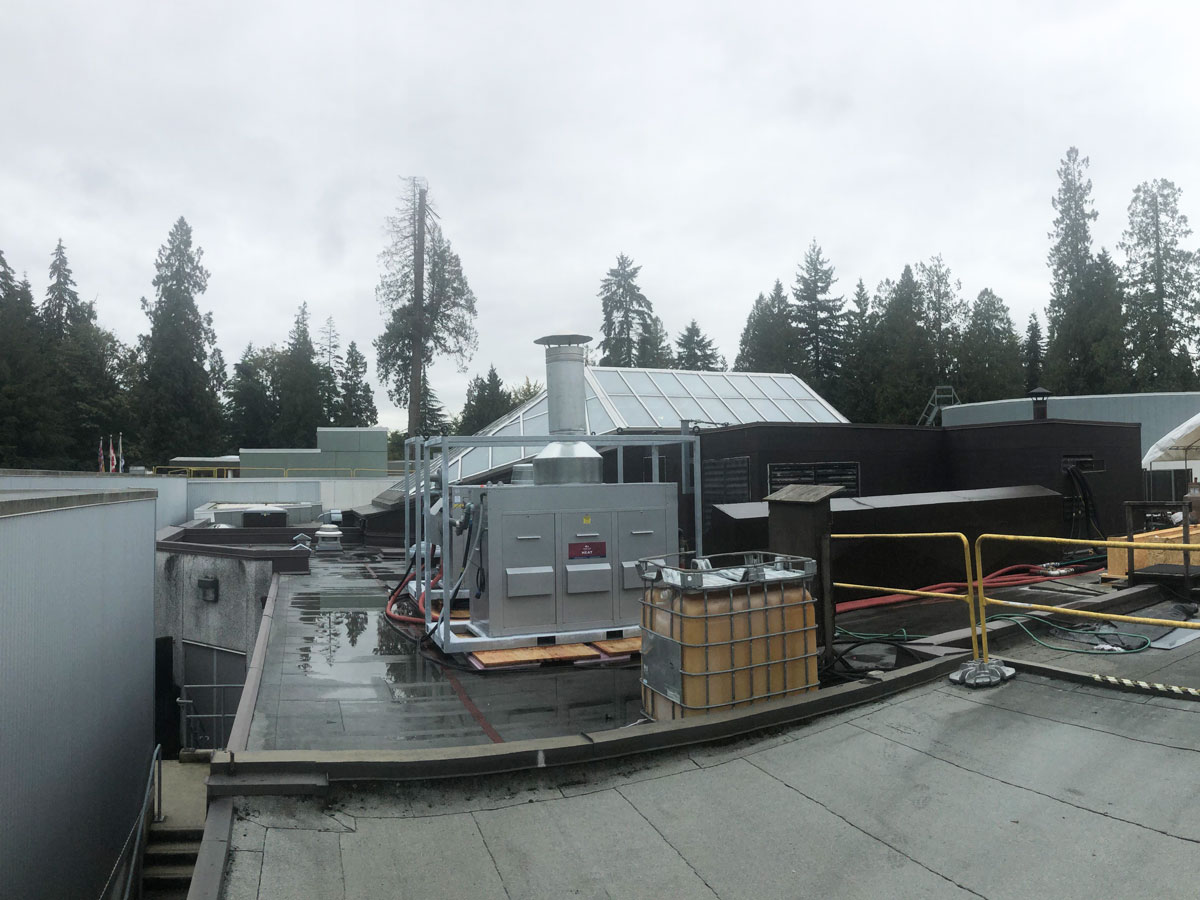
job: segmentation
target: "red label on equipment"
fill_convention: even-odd
[[[607,553],[606,546],[606,542],[581,542],[568,544],[568,558],[573,559],[606,558]]]

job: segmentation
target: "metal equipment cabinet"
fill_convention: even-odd
[[[475,504],[485,529],[477,556],[469,562],[464,585],[470,589],[471,625],[489,637],[588,631],[611,631],[638,626],[642,586],[636,567],[637,559],[678,552],[677,487],[671,483],[629,483],[617,484],[511,485],[454,488],[454,507]],[[462,546],[459,537],[456,561],[461,560]],[[477,569],[482,564],[484,576],[480,579]]]

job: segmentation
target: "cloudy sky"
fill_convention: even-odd
[[[1091,158],[1099,244],[1116,245],[1134,184],[1168,177],[1184,188],[1184,211],[1200,218],[1199,5],[1188,3],[667,3],[458,2],[308,3],[75,3],[5,0],[0,33],[0,250],[43,291],[50,250],[62,236],[83,295],[96,299],[101,322],[129,341],[145,327],[137,299],[151,292],[154,254],[179,214],[191,223],[212,275],[200,308],[212,310],[222,349],[231,363],[247,343],[282,342],[300,301],[367,351],[383,324],[374,296],[385,219],[402,195],[401,175],[422,175],[478,298],[480,343],[471,371],[494,364],[507,381],[543,375],[531,340],[549,331],[599,332],[598,283],[621,251],[642,266],[641,285],[673,335],[694,317],[731,360],[750,304],[778,278],[790,285],[803,250],[816,237],[849,294],[860,276],[871,287],[911,263],[941,252],[971,298],[988,286],[1006,299],[1019,323],[1046,302],[1048,236],[1058,160],[1072,143]],[[461,405],[468,376],[441,362],[432,370],[433,385],[452,412]],[[402,426],[403,414],[377,389],[382,424]]]

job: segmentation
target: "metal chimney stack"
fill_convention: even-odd
[[[575,334],[549,335],[538,339],[534,342],[545,347],[546,381],[548,396],[549,432],[553,435],[587,435],[585,404],[584,371],[586,363],[586,344],[592,339],[588,336]]]
[[[550,435],[567,437],[587,434],[584,369],[586,364],[586,345],[592,338],[578,334],[557,334],[539,338],[534,342],[545,347],[548,418]],[[598,483],[603,482],[603,468],[601,455],[585,442],[566,441],[549,444],[533,461],[535,484]]]

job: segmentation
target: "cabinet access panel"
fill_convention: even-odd
[[[678,553],[677,514],[677,487],[672,483],[638,483],[634,484],[512,485],[455,488],[454,505],[473,503],[480,512],[485,528],[479,552],[472,558],[464,584],[471,586],[471,617],[474,627],[491,637],[625,628],[639,624],[641,586],[634,567],[638,558]],[[485,573],[481,580],[473,569],[481,564]]]

